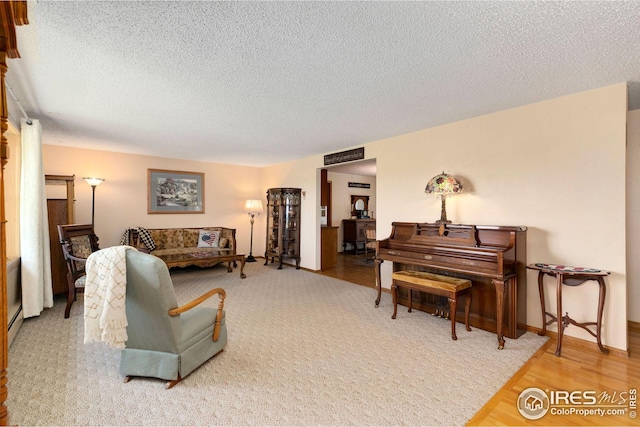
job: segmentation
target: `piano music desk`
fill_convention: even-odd
[[[457,304],[458,297],[462,295],[466,295],[465,316],[465,325],[467,331],[471,331],[469,324],[469,312],[471,301],[471,295],[470,291],[472,284],[470,280],[456,278],[417,271],[398,271],[392,274],[393,283],[391,287],[394,309],[392,319],[396,319],[397,309],[397,286],[408,288],[409,294],[409,299],[408,312],[412,311],[412,302],[411,291],[416,290],[447,297],[450,305],[451,332],[453,340],[457,340],[455,329]]]
[[[539,335],[545,336],[547,325],[555,322],[558,324],[556,356],[560,356],[564,329],[572,324],[585,330],[596,338],[599,348],[603,353],[608,354],[608,350],[604,348],[601,342],[601,328],[603,311],[606,293],[606,289],[604,278],[611,272],[594,269],[537,263],[528,265],[527,268],[538,271],[538,283],[541,305],[543,324]],[[587,281],[596,281],[599,285],[599,301],[596,322],[587,322],[579,323],[569,317],[568,313],[562,316],[562,285],[575,286],[579,286]],[[546,311],[545,304],[543,280],[545,274],[556,278],[557,311],[555,315]],[[596,327],[595,333],[589,328],[591,325]],[[548,315],[551,319],[546,321]]]

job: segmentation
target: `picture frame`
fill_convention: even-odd
[[[205,212],[204,207],[204,173],[154,169],[148,169],[148,214],[202,214]]]

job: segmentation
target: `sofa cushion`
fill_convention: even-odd
[[[226,238],[227,240],[227,245],[225,246],[224,247],[228,247],[232,250],[236,250],[233,243],[235,239],[234,238],[234,230],[222,228],[221,230],[220,228],[221,234],[221,238]],[[222,247],[223,247],[220,244],[218,245]]]
[[[179,228],[172,228],[170,229],[153,229],[149,230],[150,233],[157,247],[156,249],[166,249],[179,248],[183,247],[184,241],[183,233],[183,229]]]
[[[217,248],[219,242],[220,236],[220,232],[215,230],[200,230],[199,233],[198,243],[197,248]]]
[[[183,248],[196,248],[198,244],[199,233],[200,229],[198,228],[185,228],[183,232]]]

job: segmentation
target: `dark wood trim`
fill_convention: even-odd
[[[0,340],[2,347],[0,354],[0,425],[7,425],[9,418],[6,402],[8,394],[8,380],[7,376],[8,360],[8,336],[7,277],[6,226],[4,171],[9,158],[8,143],[5,134],[8,128],[8,107],[7,109],[5,80],[7,69],[6,58],[19,58],[15,25],[28,25],[26,1],[1,1],[0,6],[0,129],[0,318]]]

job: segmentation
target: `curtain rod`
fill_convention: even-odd
[[[28,116],[25,111],[17,97],[15,95],[10,86],[5,82],[5,86],[11,96],[17,104],[23,116],[26,120],[27,125],[32,125],[32,121]]]

